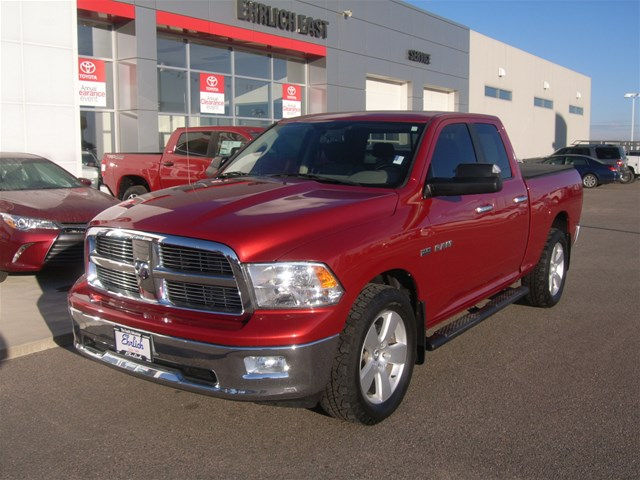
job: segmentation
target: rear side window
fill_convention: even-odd
[[[428,178],[454,178],[456,169],[461,163],[476,163],[477,161],[470,135],[466,124],[463,123],[459,124],[452,124],[443,128],[438,138],[428,172]]]
[[[181,134],[179,138],[175,149],[175,153],[184,155],[207,156],[211,135],[212,132],[205,132],[197,131],[195,132],[186,132]]]
[[[480,148],[483,154],[485,162],[498,165],[501,170],[501,177],[504,179],[512,177],[512,173],[511,168],[505,148],[501,137],[495,125],[489,124],[478,123],[474,125],[475,132],[480,145]]]
[[[616,160],[621,158],[620,150],[616,147],[596,147],[595,149],[596,153],[596,157],[599,159],[610,160]]]
[[[584,155],[589,156],[591,155],[590,151],[588,147],[569,147],[563,153],[563,154],[567,154]]]
[[[579,166],[584,166],[588,165],[587,159],[583,157],[567,157],[567,161],[566,164],[570,165]]]

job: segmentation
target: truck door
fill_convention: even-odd
[[[512,237],[505,232],[512,224],[505,211],[503,197],[505,193],[501,191],[496,193],[428,198],[424,200],[427,214],[419,235],[425,239],[420,258],[421,265],[420,272],[427,287],[427,302],[428,316],[432,321],[449,316],[451,312],[505,281],[505,255],[513,256],[504,250],[512,247],[509,243]],[[468,125],[464,123],[449,123],[439,127],[435,137],[435,145],[427,172],[426,183],[431,178],[453,178],[458,164],[478,162],[478,156]],[[523,232],[529,227],[523,226]]]
[[[204,131],[186,131],[180,134],[173,152],[165,153],[162,158],[159,170],[160,181],[162,188],[185,184],[196,181],[204,177],[204,172],[211,162],[212,157],[209,153],[212,142],[212,136],[218,132]]]

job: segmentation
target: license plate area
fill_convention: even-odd
[[[150,362],[152,362],[152,343],[151,336],[129,329],[115,326],[114,331],[116,352],[123,355],[132,357]]]

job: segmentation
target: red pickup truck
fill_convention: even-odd
[[[207,177],[206,172],[214,157],[230,155],[233,150],[244,145],[262,132],[264,128],[245,126],[206,126],[202,127],[177,128],[171,135],[162,153],[108,153],[104,155],[101,164],[102,181],[112,195],[123,200],[164,188],[195,182]]]
[[[495,117],[461,113],[369,112],[314,115],[281,121],[242,150],[214,178],[132,199],[107,210],[94,219],[86,236],[86,273],[69,292],[69,307],[78,351],[93,359],[153,381],[229,399],[263,401],[309,406],[319,404],[332,416],[369,425],[380,421],[397,409],[409,385],[414,364],[423,362],[426,349],[431,351],[519,298],[534,306],[551,307],[561,299],[573,244],[578,235],[582,201],[582,181],[574,168],[534,165],[521,171],[502,123]]]

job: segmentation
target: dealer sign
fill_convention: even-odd
[[[79,57],[78,62],[79,90],[79,102],[80,106],[107,107],[106,90],[106,70],[104,61]]]

